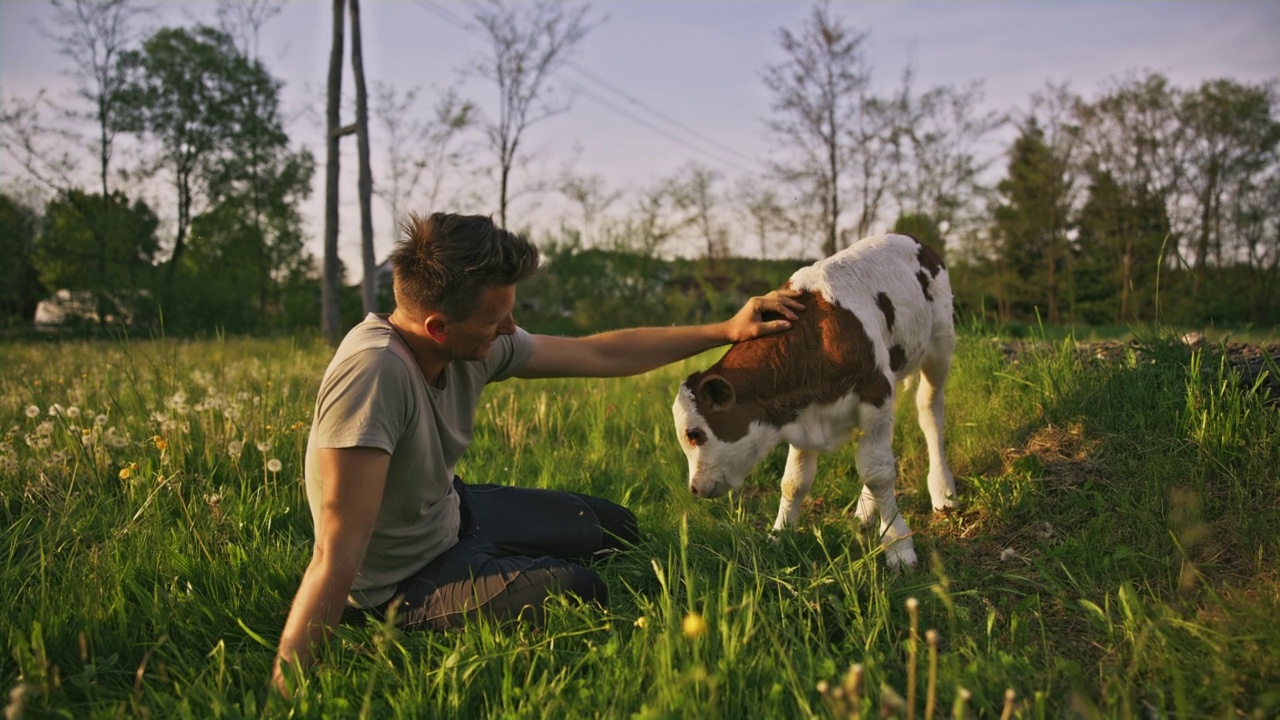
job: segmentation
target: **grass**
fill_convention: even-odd
[[[906,575],[886,572],[874,538],[852,518],[858,490],[851,447],[824,459],[798,529],[770,538],[785,450],[771,452],[736,498],[702,502],[689,494],[668,411],[674,389],[687,372],[710,365],[710,355],[631,380],[509,381],[487,390],[474,445],[458,471],[469,480],[577,490],[623,502],[638,512],[643,544],[601,564],[613,598],[611,609],[556,607],[542,628],[477,625],[449,634],[402,634],[379,624],[343,627],[296,698],[286,702],[266,689],[274,646],[311,547],[311,522],[299,476],[315,388],[330,352],[321,346],[274,341],[140,341],[0,345],[0,587],[11,601],[0,622],[6,644],[0,665],[11,717],[772,717],[933,716],[998,717],[1273,717],[1280,712],[1280,472],[1280,410],[1236,382],[1211,349],[1197,353],[1153,333],[1124,363],[1101,364],[1082,359],[1070,339],[1041,339],[1012,361],[998,341],[974,329],[962,336],[948,393],[948,452],[964,506],[936,517],[929,508],[924,445],[907,402],[897,432],[901,505],[915,533],[922,568]]]

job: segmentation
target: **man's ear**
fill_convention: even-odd
[[[427,316],[423,323],[426,335],[437,343],[442,343],[446,340],[447,332],[446,334],[447,320],[441,313],[434,313]]]

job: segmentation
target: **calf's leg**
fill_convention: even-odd
[[[856,459],[857,470],[864,483],[864,498],[869,489],[879,510],[881,540],[889,568],[915,567],[917,559],[909,529],[897,506],[895,495],[896,463],[891,446],[893,431],[893,402],[890,398],[879,408],[866,404],[861,405],[861,414],[863,435],[859,441]]]
[[[779,511],[773,527],[775,531],[794,525],[798,518],[800,507],[812,484],[816,473],[818,452],[814,450],[803,450],[791,445],[781,485],[781,497]]]
[[[918,422],[926,441],[929,459],[928,485],[933,509],[937,511],[956,506],[956,491],[954,477],[946,462],[943,437],[944,421],[944,388],[949,369],[954,338],[943,337],[934,339],[921,367],[920,379],[915,398],[918,414]]]

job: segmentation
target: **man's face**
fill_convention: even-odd
[[[516,327],[512,313],[515,302],[515,285],[488,288],[482,291],[480,304],[465,320],[448,322],[445,345],[454,360],[482,360],[486,358],[494,341],[500,336],[514,334]]]

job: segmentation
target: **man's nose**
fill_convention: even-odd
[[[515,333],[516,325],[512,314],[508,314],[504,320],[500,323],[498,331],[500,335],[511,335]]]

